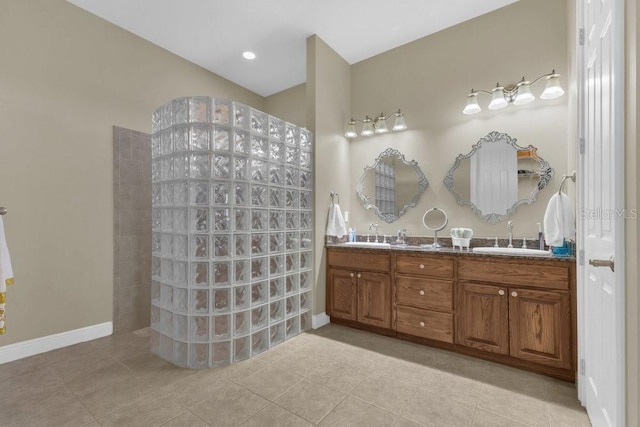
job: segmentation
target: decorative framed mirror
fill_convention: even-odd
[[[388,223],[396,222],[410,207],[415,207],[419,198],[428,186],[428,182],[415,160],[408,161],[397,149],[388,148],[378,156],[373,165],[365,167],[364,172],[359,181],[356,188],[357,193],[365,209],[372,209],[379,218]]]
[[[517,144],[515,139],[506,134],[493,131],[479,140],[471,149],[470,153],[458,155],[444,179],[445,186],[454,196],[458,205],[469,206],[473,212],[488,223],[495,224],[508,218],[520,206],[524,204],[530,205],[535,202],[538,193],[548,185],[555,173],[548,163],[537,154],[537,148],[533,146],[522,147]]]

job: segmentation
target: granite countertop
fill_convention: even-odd
[[[386,247],[348,245],[343,243],[327,243],[324,247],[331,248],[337,248],[364,251],[387,251],[438,254],[453,256],[491,257],[516,259],[550,260],[554,261],[575,262],[575,257],[571,256],[550,256],[520,255],[491,253],[478,253],[471,250],[461,250],[457,248],[447,247],[442,247],[438,249],[424,248],[418,245],[410,245],[392,244]]]

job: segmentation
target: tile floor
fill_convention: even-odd
[[[222,368],[196,371],[177,368],[148,352],[149,329],[104,338],[5,364],[0,365],[0,426],[221,426],[232,425],[255,426],[488,426],[590,426],[588,418],[576,399],[573,384],[471,358],[334,325],[305,333],[252,359]]]

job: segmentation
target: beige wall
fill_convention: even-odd
[[[306,84],[301,84],[269,96],[265,98],[265,112],[301,127],[306,127]]]
[[[263,98],[159,48],[62,0],[3,0],[0,4],[0,152],[0,204],[10,209],[5,224],[16,279],[7,296],[7,334],[0,338],[0,346],[112,320],[113,276],[113,227],[112,126],[116,125],[149,133],[151,112],[158,106],[175,97],[201,94],[231,98],[264,110]]]
[[[341,209],[349,211],[348,195],[351,190],[349,175],[350,169],[348,143],[344,136],[343,118],[349,115],[351,86],[349,64],[316,35],[307,38],[307,79],[306,90],[307,110],[306,125],[315,135],[314,169],[315,213],[315,259],[314,314],[325,313],[325,264],[324,241],[328,208],[330,203],[329,192],[335,190],[341,197]]]
[[[380,232],[394,235],[398,228],[406,227],[410,235],[433,235],[421,225],[421,218],[425,211],[434,206],[444,209],[449,217],[449,227],[472,227],[475,236],[506,236],[506,222],[492,226],[479,219],[466,207],[459,206],[441,182],[457,155],[469,152],[472,145],[491,131],[506,132],[524,146],[531,144],[539,148],[538,152],[557,172],[549,188],[540,193],[538,200],[533,206],[521,206],[511,218],[514,223],[514,237],[537,237],[537,223],[542,221],[547,202],[552,192],[558,188],[561,175],[567,172],[567,96],[549,101],[538,100],[525,106],[511,106],[496,112],[486,109],[490,96],[480,95],[481,113],[471,116],[461,114],[470,88],[491,89],[497,81],[504,85],[515,84],[524,75],[531,79],[555,69],[564,75],[563,84],[567,87],[568,58],[567,37],[567,5],[565,0],[522,0],[511,5],[363,61],[352,66],[352,115],[357,118],[402,109],[409,129],[405,132],[357,139],[350,143],[351,163],[351,217],[359,232],[365,230],[370,222],[380,222]],[[353,190],[365,166],[371,164],[378,154],[388,147],[398,148],[409,159],[416,159],[431,184],[414,209],[410,209],[397,223],[384,224],[371,212],[363,209]],[[538,83],[531,91],[538,96],[544,88],[544,83]]]
[[[640,9],[636,0],[626,0],[626,30],[625,45],[626,49],[625,80],[626,111],[625,118],[626,129],[625,134],[625,154],[626,158],[625,171],[626,201],[624,205],[628,208],[639,208],[640,190],[637,171],[640,166],[640,152],[638,148],[638,121],[640,117],[640,112],[638,108],[639,96],[640,43],[639,38]],[[626,423],[628,427],[637,426],[640,419],[640,318],[637,311],[640,306],[640,293],[638,289],[638,285],[640,278],[640,265],[638,261],[638,251],[640,247],[640,230],[636,219],[625,222],[626,248],[625,266],[626,284],[626,376],[627,380],[626,389]]]

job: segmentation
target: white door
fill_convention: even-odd
[[[579,278],[581,359],[580,385],[581,397],[594,427],[624,425],[624,240],[623,229],[624,225],[623,116],[623,0],[580,0],[581,21],[584,34],[581,56],[580,96],[581,106],[580,131],[584,141],[584,149],[581,155],[581,167],[579,193],[579,231],[578,240],[584,252],[580,252]]]

